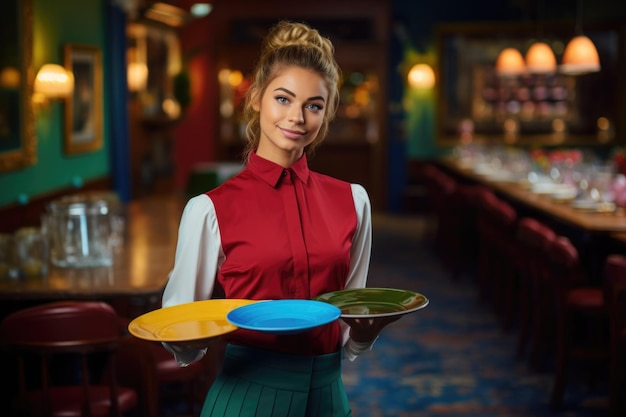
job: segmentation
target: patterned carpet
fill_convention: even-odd
[[[446,271],[429,250],[424,218],[416,217],[375,217],[373,259],[368,286],[400,288],[420,292],[429,298],[430,304],[423,310],[404,316],[384,330],[372,351],[365,354],[352,363],[344,361],[344,379],[355,417],[445,417],[449,416],[504,417],[592,417],[608,415],[606,387],[600,383],[592,390],[580,375],[573,374],[565,399],[566,410],[552,414],[548,403],[552,377],[550,372],[540,373],[528,370],[527,361],[515,359],[517,336],[514,329],[506,335],[501,329],[501,325],[491,310],[479,304],[475,286],[468,277],[454,282],[446,275]]]

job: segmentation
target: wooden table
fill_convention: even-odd
[[[592,233],[611,233],[626,232],[626,216],[623,210],[618,210],[612,213],[599,213],[576,209],[565,202],[555,201],[548,196],[534,193],[529,189],[515,183],[493,180],[475,173],[471,170],[461,166],[453,159],[443,159],[439,161],[442,166],[456,174],[477,183],[483,184],[509,199],[533,209],[553,218],[558,221]]]
[[[454,158],[443,158],[437,161],[439,165],[458,179],[467,183],[481,184],[488,187],[513,205],[518,210],[518,216],[528,216],[538,218],[551,226],[556,232],[569,238],[578,247],[583,263],[588,267],[590,274],[595,276],[597,281],[601,281],[602,270],[605,258],[609,254],[621,251],[617,241],[626,242],[626,215],[623,209],[619,209],[614,212],[608,213],[591,212],[574,208],[567,203],[554,200],[548,196],[534,193],[528,188],[512,182],[498,181],[476,173],[470,169],[461,165]]]
[[[123,243],[114,249],[113,266],[90,268],[61,268],[51,266],[46,276],[20,279],[7,279],[0,281],[0,299],[4,313],[19,307],[55,300],[80,299],[95,299],[109,302],[126,316],[135,316],[160,306],[161,294],[168,278],[168,274],[173,265],[179,222],[185,202],[182,197],[173,195],[147,198],[132,201],[125,207],[126,229]]]

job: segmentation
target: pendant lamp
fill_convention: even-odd
[[[580,75],[599,71],[601,67],[600,68],[599,56],[594,44],[587,36],[580,35],[573,38],[567,45],[564,52],[560,69],[562,73],[573,75]]]
[[[555,54],[549,45],[544,42],[535,42],[528,50],[526,54],[526,67],[529,72],[544,74],[556,72],[557,66]]]
[[[573,75],[580,75],[593,72],[598,72],[600,68],[599,56],[595,46],[591,40],[582,34],[582,19],[583,7],[582,0],[578,0],[578,15],[576,25],[576,31],[577,35],[566,46],[562,59],[560,70],[563,73]]]
[[[538,74],[546,74],[556,72],[557,64],[555,55],[551,47],[546,42],[539,40],[541,41],[534,42],[527,51],[525,57],[526,61],[526,65],[528,72]],[[542,1],[537,1],[537,25],[538,39],[543,38],[544,2]]]
[[[526,71],[524,59],[520,51],[511,47],[509,47],[502,50],[498,56],[495,67],[498,75],[503,76],[516,76],[521,74]]]

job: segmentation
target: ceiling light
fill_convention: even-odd
[[[498,75],[505,76],[515,76],[523,73],[526,69],[524,60],[520,51],[514,48],[509,47],[502,50],[497,58],[495,68]]]
[[[526,69],[532,73],[550,73],[555,72],[557,67],[555,55],[553,51],[547,43],[543,42],[535,42],[528,50],[526,54]]]
[[[594,72],[598,72],[600,69],[600,65],[599,56],[594,44],[587,36],[580,35],[573,38],[566,47],[562,59],[562,65],[559,67],[561,72],[572,75],[579,75]]]

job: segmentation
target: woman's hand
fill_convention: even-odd
[[[391,316],[367,318],[341,318],[350,328],[350,338],[356,342],[362,343],[373,342],[378,336],[384,327],[400,318],[400,314],[395,316]]]
[[[193,350],[200,350],[205,349],[220,342],[223,339],[220,336],[208,338],[189,341],[179,342],[166,342],[173,350],[177,352],[181,352]]]

